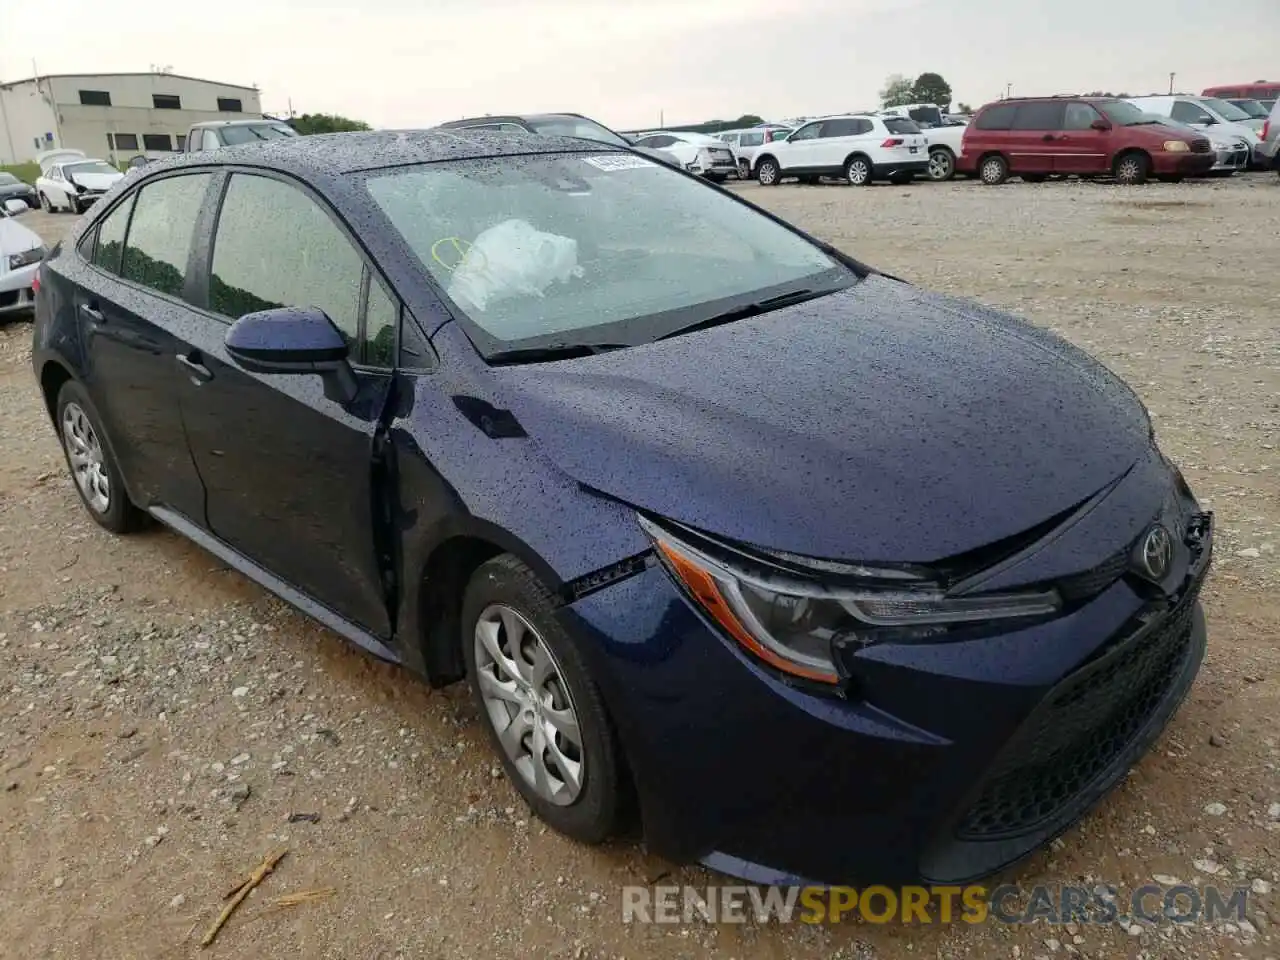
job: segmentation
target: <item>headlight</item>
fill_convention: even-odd
[[[643,516],[637,519],[653,541],[669,573],[684,586],[694,601],[746,650],[785,673],[830,685],[840,682],[834,651],[836,647],[863,647],[883,640],[922,639],[944,633],[949,625],[1054,614],[1061,608],[1061,599],[1055,590],[949,597],[939,585],[919,576],[892,569],[858,568],[858,577],[842,577],[839,586],[824,583],[816,560],[812,578],[779,570],[751,569],[732,560],[712,556]]]
[[[9,255],[8,260],[8,265],[10,270],[15,270],[41,261],[45,255],[46,251],[45,247],[40,246],[23,252]]]
[[[1211,148],[1216,151],[1227,151],[1237,149],[1234,145],[1219,141],[1211,141]]]
[[[1163,148],[1166,152],[1183,153],[1190,151],[1190,147],[1185,141],[1179,140],[1164,141]]]

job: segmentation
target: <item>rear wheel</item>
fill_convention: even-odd
[[[1008,164],[1002,156],[995,154],[984,158],[980,163],[979,175],[983,183],[990,186],[1001,185],[1007,181],[1009,174]]]
[[[745,159],[739,159],[738,172],[739,179],[745,181],[751,179],[751,167],[749,161]]]
[[[845,164],[844,173],[846,179],[852,186],[868,186],[872,183],[873,169],[870,160],[862,156],[850,157]]]
[[[1140,185],[1146,182],[1150,171],[1150,161],[1146,154],[1138,152],[1123,153],[1115,162],[1114,175],[1117,182],[1123,185]]]
[[[766,157],[760,161],[757,167],[757,179],[762,186],[777,186],[781,179],[781,172],[776,160],[770,157]]]
[[[600,694],[577,648],[554,614],[554,595],[523,562],[508,553],[480,566],[466,589],[462,614],[464,655],[475,701],[506,774],[534,812],[553,828],[581,842],[599,843],[614,831],[622,810],[623,784],[621,752]]]
[[[936,182],[950,181],[955,175],[955,157],[949,149],[943,148],[935,148],[930,154],[928,173],[929,179]]]
[[[129,500],[118,468],[105,441],[100,419],[86,391],[75,380],[68,380],[59,391],[57,406],[58,425],[66,460],[82,502],[95,522],[114,533],[124,534],[142,525],[143,515]]]

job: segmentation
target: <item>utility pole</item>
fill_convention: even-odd
[[[1176,76],[1176,72],[1170,72],[1169,77],[1169,94],[1173,96],[1174,90],[1174,80]]]
[[[1006,95],[1005,99],[1011,99],[1012,83],[1011,81],[1007,83],[1006,91]]]

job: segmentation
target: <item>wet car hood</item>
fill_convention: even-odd
[[[931,562],[1026,531],[1087,498],[1129,469],[1151,446],[1149,419],[1130,389],[1094,360],[1055,336],[1009,316],[878,276],[845,291],[747,320],[639,347],[585,358],[493,369],[511,412],[550,459],[582,484],[646,510],[745,543],[817,557],[861,561]]]

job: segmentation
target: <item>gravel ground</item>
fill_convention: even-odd
[[[177,536],[160,529],[122,540],[101,532],[80,509],[31,377],[28,324],[0,326],[0,863],[0,952],[14,957],[190,957],[228,888],[278,845],[291,853],[229,923],[211,952],[228,956],[397,957],[905,958],[910,957],[1276,957],[1280,948],[1280,786],[1280,651],[1280,455],[1280,272],[1280,179],[1258,175],[1228,181],[1128,189],[1077,183],[887,187],[738,187],[755,200],[881,268],[918,283],[1013,310],[1089,349],[1135,386],[1151,409],[1162,442],[1218,516],[1218,563],[1205,597],[1212,644],[1198,683],[1156,748],[1085,822],[1015,873],[1020,883],[1112,883],[1130,888],[1153,879],[1252,885],[1251,922],[1180,928],[939,926],[623,925],[620,886],[655,881],[703,886],[718,879],[702,869],[676,867],[625,841],[600,849],[580,848],[534,823],[494,763],[464,689],[433,692],[395,669],[372,661]],[[311,887],[337,887],[330,900],[271,911],[272,898]],[[51,241],[73,221],[32,212],[25,221]]]

